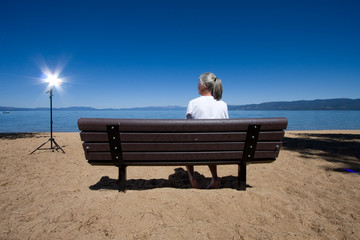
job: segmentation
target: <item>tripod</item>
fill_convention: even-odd
[[[30,155],[34,153],[34,152],[38,150],[43,150],[40,148],[46,144],[46,143],[50,142],[51,146],[50,149],[54,149],[56,150],[60,149],[64,154],[65,152],[57,143],[53,137],[53,128],[52,111],[52,99],[53,95],[52,92],[52,88],[51,86],[49,91],[50,95],[50,133],[51,133],[50,137],[47,141],[40,145],[40,146],[30,153]]]

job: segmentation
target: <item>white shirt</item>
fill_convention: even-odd
[[[223,101],[214,99],[213,96],[201,96],[199,97],[194,99],[190,101],[187,108],[186,117],[188,119],[225,119],[229,118],[227,104]]]

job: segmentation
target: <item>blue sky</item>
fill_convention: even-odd
[[[62,89],[54,92],[54,107],[85,106],[100,108],[122,108],[140,106],[166,106],[171,105],[186,106],[189,100],[198,96],[196,87],[199,75],[204,72],[214,72],[223,82],[224,89],[223,100],[230,104],[246,104],[273,101],[285,101],[336,98],[360,98],[360,1],[354,1],[198,1],[156,1],[108,1],[14,1],[0,1],[0,106],[23,107],[48,107],[48,94],[45,94],[46,84],[41,82],[42,70],[46,65],[50,70],[63,69],[59,77],[65,80]]]

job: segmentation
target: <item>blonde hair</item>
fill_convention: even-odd
[[[223,90],[221,79],[217,78],[214,73],[204,73],[200,75],[199,80],[201,85],[203,85],[204,84],[208,91],[210,91],[212,95],[216,100],[220,100],[222,98],[222,94]]]

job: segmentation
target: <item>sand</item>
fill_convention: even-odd
[[[36,151],[32,156],[28,154],[49,138],[47,133],[36,133],[0,134],[0,212],[0,239],[360,239],[360,130],[355,131],[338,131],[286,132],[284,144],[278,159],[274,163],[252,165],[248,166],[248,187],[246,191],[236,191],[235,186],[237,174],[237,167],[233,165],[218,167],[222,182],[222,188],[213,190],[191,189],[184,167],[128,167],[127,172],[129,190],[124,193],[116,190],[117,169],[113,167],[90,166],[85,159],[78,133],[55,133],[54,137],[67,154],[45,150]],[[195,168],[198,177],[203,185],[210,181],[210,172],[206,166]]]

